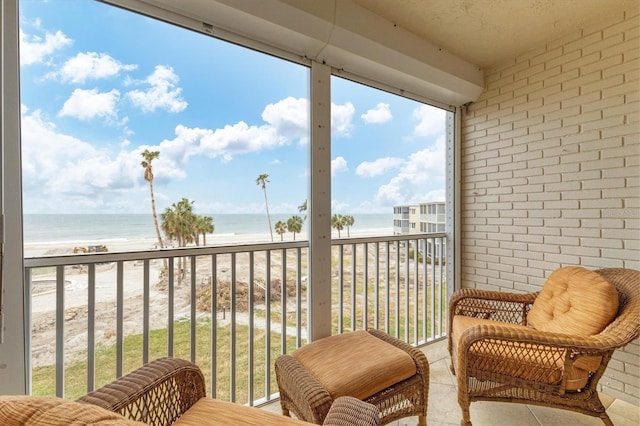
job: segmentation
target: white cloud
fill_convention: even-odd
[[[393,157],[385,157],[383,158],[379,158],[372,162],[365,161],[358,165],[355,172],[357,175],[365,177],[374,177],[382,174],[386,172],[399,166],[404,163],[404,159]]]
[[[120,98],[120,94],[118,90],[114,89],[109,92],[104,92],[100,93],[97,89],[86,90],[82,89],[75,89],[72,93],[69,99],[67,99],[58,115],[61,116],[69,116],[77,118],[81,120],[88,120],[97,117],[116,117],[116,104]]]
[[[333,176],[338,173],[348,170],[347,161],[342,157],[340,156],[335,158],[335,159],[331,161],[331,175]]]
[[[445,123],[446,113],[444,110],[434,107],[426,105],[421,105],[413,111],[413,118],[419,122],[414,129],[414,135],[419,137],[424,136],[440,135],[445,133]]]
[[[444,197],[444,190],[437,187],[444,188],[445,164],[445,138],[443,134],[432,147],[421,150],[411,154],[397,175],[392,178],[388,183],[379,188],[375,198],[378,205],[389,206],[404,204],[415,204],[430,201],[442,201]]]
[[[301,98],[297,99],[289,97],[276,103],[267,105],[263,111],[262,116],[266,123],[262,125],[249,125],[243,121],[217,129],[191,128],[181,125],[176,126],[175,131],[176,137],[170,140],[164,139],[160,145],[160,150],[177,164],[185,164],[189,157],[197,155],[202,155],[212,158],[220,158],[224,161],[229,161],[236,155],[262,151],[292,144],[297,138],[300,143],[306,143],[308,139],[308,120],[304,117],[308,116],[308,100]]]
[[[351,135],[352,122],[355,111],[355,108],[350,101],[342,105],[331,103],[331,129],[333,134],[347,137]]]
[[[134,104],[146,112],[152,112],[158,109],[164,109],[170,112],[175,113],[183,111],[187,106],[187,102],[181,98],[182,89],[176,86],[179,81],[179,77],[174,72],[172,67],[157,65],[153,73],[143,82],[150,86],[146,91],[138,90],[131,91],[127,95]]]
[[[59,132],[53,123],[43,118],[40,111],[36,110],[30,114],[22,113],[22,128],[23,188],[26,211],[63,211],[67,208],[72,210],[102,208],[106,211],[138,211],[140,196],[133,197],[133,201],[126,201],[133,204],[124,206],[119,204],[132,198],[122,195],[128,192],[139,192],[141,188],[148,190],[140,165],[141,153],[146,147],[140,147],[130,151],[122,150],[114,154],[106,150],[100,150],[90,143]],[[170,179],[185,178],[184,170],[174,168],[172,164],[161,157],[154,162],[154,168],[156,187],[159,188]],[[127,145],[124,140],[121,145],[124,149]],[[162,193],[158,191],[157,197],[162,198]],[[56,203],[47,207],[46,203]]]
[[[44,39],[39,36],[30,36],[26,34],[20,28],[20,62],[22,66],[45,62],[49,55],[62,48],[74,42],[62,32],[58,31],[54,34],[46,33]]]
[[[366,123],[371,124],[378,124],[387,122],[392,119],[392,115],[390,109],[390,105],[385,103],[378,103],[376,108],[368,110],[367,112],[361,115],[361,119]]]
[[[267,105],[262,113],[262,117],[265,122],[277,129],[277,133],[282,135],[290,139],[298,139],[301,144],[308,143],[309,115],[309,107],[308,100],[304,98],[298,98],[288,97],[276,103]]]
[[[79,53],[74,57],[65,62],[58,73],[62,81],[76,83],[83,83],[88,80],[94,80],[118,75],[122,70],[129,71],[137,68],[137,65],[125,65],[106,54],[93,52],[88,52],[84,53]]]

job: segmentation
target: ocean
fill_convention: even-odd
[[[70,242],[104,240],[136,240],[156,237],[152,215],[148,214],[24,214],[24,244],[60,242]],[[270,232],[267,220],[266,214],[203,214],[212,217],[215,228],[214,235],[223,235],[266,234]],[[374,229],[388,229],[391,235],[393,228],[393,213],[388,214],[353,214],[355,221],[350,230],[359,231]],[[302,216],[298,213],[290,214],[271,214],[272,227],[279,220],[285,221],[295,214]]]

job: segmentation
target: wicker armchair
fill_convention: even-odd
[[[203,375],[198,366],[186,360],[168,357],[155,360],[120,378],[78,399],[77,401],[98,406],[121,415],[128,419],[139,421],[149,425],[162,426],[174,424],[227,424],[296,425],[305,423],[253,407],[205,398],[205,384]],[[376,426],[380,423],[378,410],[372,405],[350,397],[341,397],[333,404],[323,424],[325,426]],[[194,416],[188,413],[196,408],[200,415]],[[84,422],[75,419],[79,425]],[[206,423],[201,422],[203,416]],[[189,420],[182,422],[188,416]]]
[[[600,418],[607,425],[613,425],[598,396],[597,385],[615,350],[624,346],[640,335],[640,271],[628,269],[601,269],[596,272],[616,288],[619,300],[617,311],[613,320],[599,333],[583,337],[572,334],[540,331],[526,325],[531,325],[528,316],[539,293],[517,294],[466,289],[458,290],[452,297],[449,308],[449,349],[452,359],[452,371],[457,374],[458,401],[462,411],[462,426],[471,425],[469,407],[471,402],[483,400],[532,404],[565,409]],[[580,381],[575,378],[576,370],[585,373]],[[461,331],[460,321],[473,325]]]

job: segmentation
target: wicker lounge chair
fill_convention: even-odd
[[[60,398],[17,395],[0,395],[0,425],[80,425],[129,426],[146,424],[156,426],[180,425],[199,426],[209,424],[223,426],[259,425],[264,426],[304,426],[308,423],[254,407],[209,398],[205,397],[204,378],[198,366],[188,361],[175,358],[162,358],[151,362],[119,379],[82,397],[77,402]],[[325,420],[324,426],[375,426],[379,424],[379,414],[376,407],[351,397],[342,397],[334,403]]]
[[[427,404],[429,384],[429,366],[426,356],[418,349],[379,330],[370,329],[349,332],[320,339],[298,349],[291,354],[282,355],[275,361],[275,369],[283,415],[289,415],[290,410],[299,418],[311,423],[321,424],[339,397],[351,396],[374,405],[379,409],[381,425],[409,416],[418,416],[418,425],[426,426]]]
[[[606,425],[612,424],[598,395],[597,385],[615,350],[624,346],[640,335],[640,271],[628,269],[604,269],[589,271],[579,268],[563,268],[550,276],[540,293],[519,294],[463,289],[454,293],[449,305],[449,349],[452,360],[452,371],[457,374],[458,401],[462,411],[462,426],[471,425],[469,407],[471,402],[483,400],[532,404],[565,409],[601,418]],[[559,312],[558,307],[540,306],[548,304],[551,296],[561,294],[549,290],[550,282],[558,279],[565,290],[577,284],[581,289],[563,300],[565,306],[562,310],[568,315],[583,308],[587,309],[579,324],[572,324],[569,315],[547,328],[542,319]],[[607,300],[593,301],[577,300],[586,298],[585,294],[597,287],[595,281],[603,278],[614,287],[613,306]],[[613,320],[609,319],[601,331],[589,333],[574,329],[600,315],[603,304],[613,311]]]

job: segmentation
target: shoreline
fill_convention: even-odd
[[[35,242],[28,242],[24,243],[23,257],[28,258],[73,254],[76,247],[86,248],[92,246],[105,245],[109,252],[121,252],[148,251],[157,249],[157,240],[154,236],[145,238],[104,238],[87,240],[67,241]],[[218,246],[253,243],[271,243],[271,237],[269,233],[240,234],[234,233],[218,234],[214,233],[206,235],[206,246]],[[393,235],[393,227],[355,230],[351,229],[349,233],[351,237],[375,237],[387,235]],[[296,234],[296,241],[302,241],[308,238],[306,232]],[[283,237],[282,241],[287,242],[293,241],[293,234],[287,232]],[[341,239],[348,239],[346,229],[340,232]],[[280,236],[274,233],[273,242],[281,242]],[[338,232],[332,229],[332,239],[338,239]],[[196,244],[190,244],[192,248]]]

